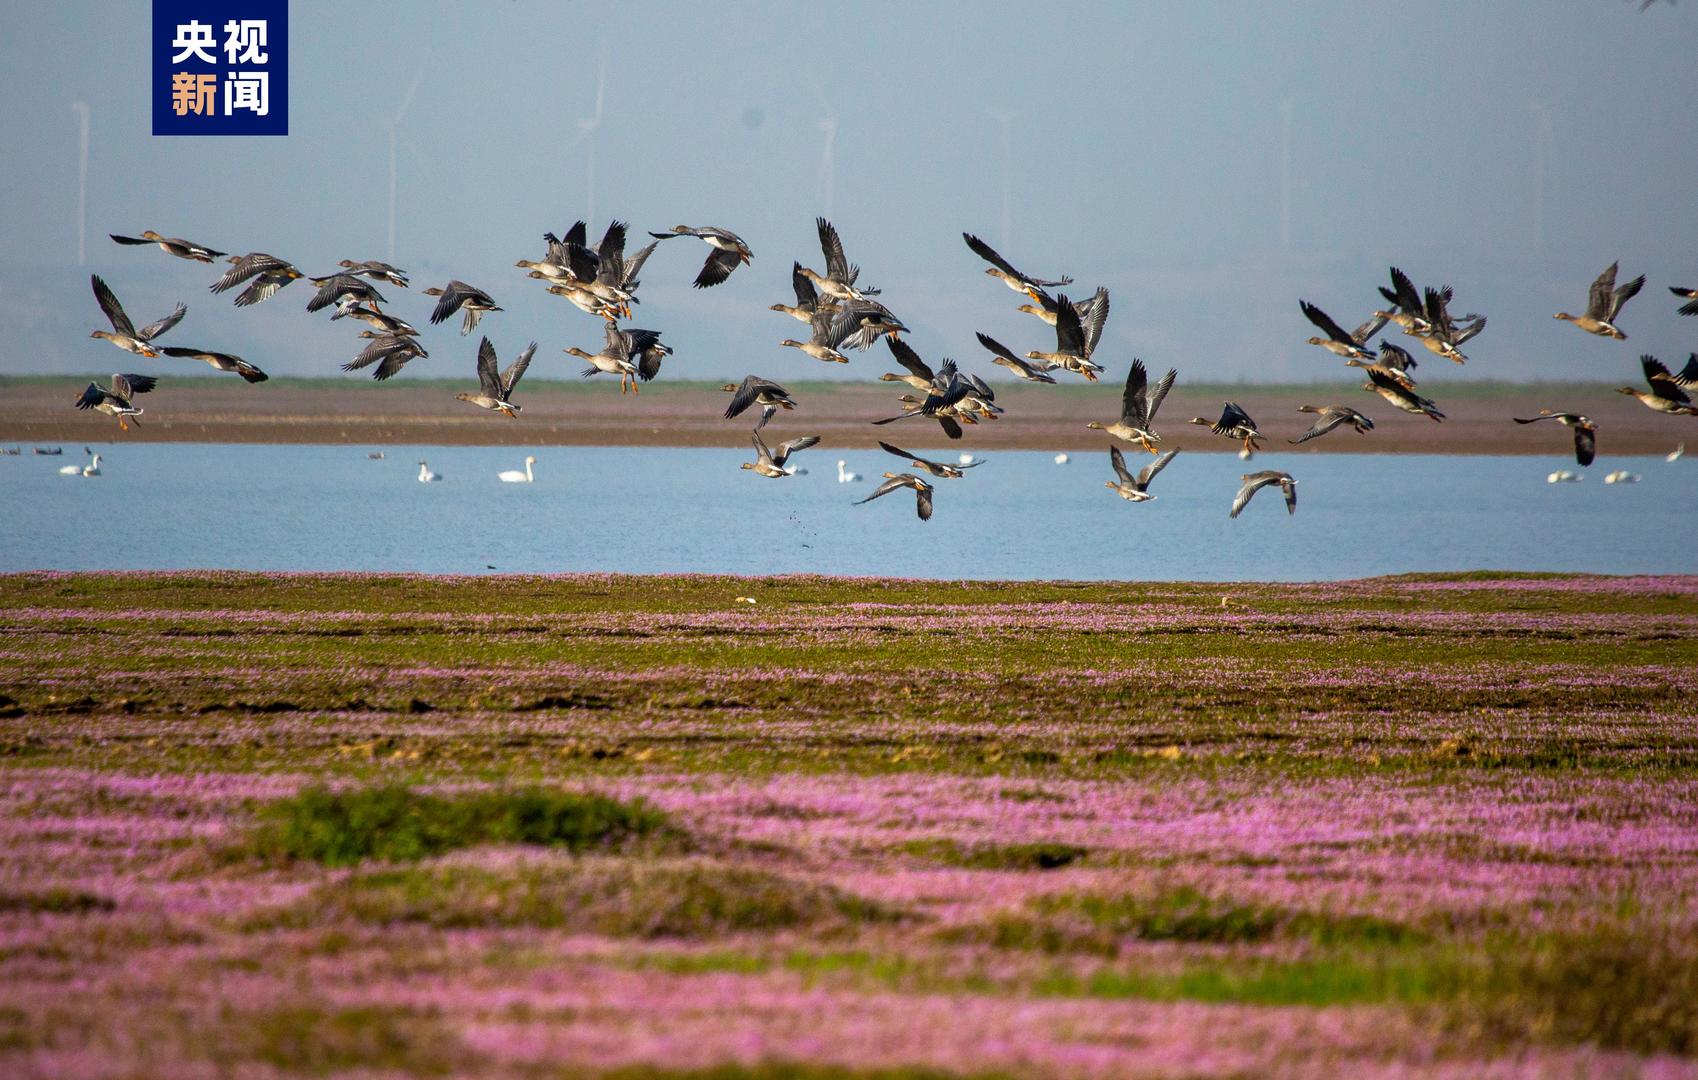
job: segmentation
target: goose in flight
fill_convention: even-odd
[[[186,260],[210,263],[216,258],[222,257],[227,254],[184,239],[163,237],[159,233],[149,230],[136,237],[108,234],[112,240],[123,245],[143,245],[152,244],[169,254]]]
[[[754,405],[760,405],[763,414],[753,430],[760,431],[779,409],[792,410],[797,405],[786,389],[774,382],[752,374],[745,377],[740,384],[725,384],[719,389],[732,393],[733,397],[723,415],[725,419],[733,419]]]
[[[849,313],[838,307],[823,307],[816,311],[811,321],[812,334],[807,343],[787,338],[780,342],[780,346],[796,348],[807,355],[823,362],[848,364],[849,360],[838,349],[858,328],[855,318]]]
[[[1405,334],[1416,336],[1431,331],[1422,297],[1407,274],[1394,266],[1389,269],[1393,288],[1379,287],[1379,292],[1389,303],[1388,309],[1373,312],[1373,317],[1386,319],[1397,324]]]
[[[234,372],[250,383],[266,382],[269,376],[256,366],[235,355],[221,352],[183,347],[165,347],[160,351],[167,357],[196,359],[205,362],[217,371]]]
[[[1019,307],[1019,311],[1033,315],[1052,327],[1056,325],[1059,307],[1059,301],[1045,294],[1040,296],[1035,304],[1024,304]],[[1106,313],[1109,302],[1109,291],[1103,287],[1099,287],[1091,298],[1071,304],[1083,324],[1089,325],[1097,308],[1101,307]]]
[[[409,280],[406,272],[385,262],[373,260],[359,261],[344,259],[337,264],[349,274],[364,276],[372,279],[384,281],[404,289],[409,288]]]
[[[976,335],[980,344],[992,354],[992,362],[1009,370],[1020,380],[1038,383],[1055,384],[1056,379],[1032,363],[1018,357],[1010,350],[995,339],[979,331]]]
[[[916,506],[918,517],[923,521],[929,520],[932,515],[933,505],[933,488],[931,484],[910,473],[886,473],[881,474],[887,479],[865,499],[857,500],[854,505],[862,505],[889,493],[904,487],[911,487],[916,492]]]
[[[505,470],[497,473],[498,480],[505,483],[534,483],[534,476],[532,468],[536,461],[535,456],[527,455],[524,462],[524,470]]]
[[[1082,375],[1089,381],[1095,382],[1102,367],[1089,359],[1100,337],[1108,312],[1106,303],[1091,308],[1089,323],[1083,322],[1077,309],[1064,294],[1057,297],[1056,324],[1057,345],[1054,352],[1029,351],[1026,355],[1029,360],[1043,361]]]
[[[1189,423],[1210,428],[1214,434],[1243,442],[1240,458],[1249,459],[1259,447],[1256,440],[1266,438],[1257,428],[1252,418],[1234,402],[1229,401],[1224,403],[1223,411],[1218,421],[1213,422],[1201,417],[1192,417]]]
[[[413,358],[428,357],[428,352],[413,336],[380,334],[364,330],[360,336],[371,339],[369,344],[351,361],[340,366],[342,371],[357,371],[374,364],[379,364],[372,376],[374,380],[383,381],[395,375]]]
[[[1435,421],[1442,421],[1446,415],[1438,410],[1434,402],[1416,393],[1408,384],[1384,373],[1376,367],[1368,367],[1367,372],[1370,382],[1362,384],[1362,389],[1374,392],[1402,411],[1427,416]]]
[[[1034,301],[1040,301],[1045,298],[1044,290],[1071,284],[1074,279],[1068,276],[1052,280],[1038,278],[1023,274],[980,238],[964,232],[963,237],[968,247],[978,256],[991,264],[984,273],[1001,281],[1013,291],[1026,294]]]
[[[1486,326],[1486,317],[1471,313],[1459,319],[1453,318],[1448,311],[1448,304],[1453,295],[1449,285],[1439,289],[1426,288],[1425,296],[1428,330],[1416,335],[1424,347],[1435,354],[1459,364],[1464,363],[1467,358],[1458,347],[1479,334]]]
[[[343,317],[351,317],[366,324],[379,333],[397,336],[417,336],[418,331],[406,321],[375,309],[359,305],[355,305],[344,310],[339,309],[333,320]]]
[[[180,322],[186,313],[186,306],[181,303],[168,315],[146,326],[138,331],[106,283],[97,275],[91,275],[91,284],[98,303],[112,327],[112,331],[96,330],[90,333],[90,338],[101,338],[124,350],[146,358],[157,358],[161,353],[150,343]]]
[[[511,394],[525,373],[538,346],[533,340],[504,372],[499,372],[495,348],[485,336],[480,343],[476,363],[481,392],[477,394],[462,392],[456,394],[456,399],[470,403],[482,409],[501,412],[510,418],[515,418],[521,407],[511,402]]]
[[[1617,388],[1618,393],[1633,396],[1648,408],[1671,415],[1698,415],[1698,407],[1694,406],[1685,388],[1698,384],[1698,354],[1692,354],[1679,374],[1672,373],[1657,357],[1646,355],[1641,356],[1642,371],[1651,389],[1647,392],[1626,386]]]
[[[1295,513],[1297,497],[1295,487],[1298,482],[1286,472],[1275,470],[1267,470],[1249,474],[1241,476],[1242,485],[1233,502],[1229,517],[1235,519],[1249,502],[1257,491],[1276,484],[1282,489],[1289,515]]]
[[[1306,340],[1308,344],[1319,346],[1340,357],[1350,359],[1374,359],[1375,354],[1364,347],[1366,342],[1384,326],[1389,316],[1379,313],[1353,331],[1347,332],[1319,307],[1300,299],[1300,309],[1307,319],[1325,333],[1326,337],[1313,336]]]
[[[1689,300],[1690,302],[1681,306],[1678,310],[1680,315],[1685,316],[1698,315],[1698,288],[1670,286],[1669,291],[1677,297]]]
[[[80,410],[92,409],[113,416],[119,421],[121,430],[127,430],[131,419],[140,415],[145,410],[132,404],[136,395],[151,392],[157,386],[157,379],[150,376],[132,373],[126,374],[114,373],[111,378],[111,385],[109,389],[91,381],[74,404]]]
[[[235,306],[250,306],[264,301],[292,282],[304,276],[301,271],[287,262],[264,252],[253,252],[245,255],[228,257],[228,261],[233,267],[208,288],[214,294],[222,293],[244,282],[252,282],[234,299]]]
[[[1087,424],[1088,429],[1101,430],[1112,436],[1141,446],[1153,454],[1160,454],[1156,447],[1162,439],[1152,426],[1154,418],[1177,376],[1177,369],[1171,369],[1152,390],[1147,385],[1147,372],[1141,359],[1134,358],[1123,392],[1121,416],[1118,420],[1107,425],[1094,421]]]
[[[628,390],[639,394],[638,378],[639,372],[631,357],[642,355],[659,344],[660,332],[634,328],[625,330],[610,321],[605,324],[604,346],[600,352],[592,355],[575,346],[562,350],[586,361],[591,365],[581,373],[587,378],[600,373],[616,374],[620,376],[622,394]]]
[[[878,446],[888,453],[906,460],[913,466],[924,470],[938,478],[960,478],[964,476],[964,470],[983,463],[979,461],[967,460],[958,465],[932,461],[904,450],[884,441],[879,441]]]
[[[1172,450],[1161,454],[1153,461],[1149,463],[1135,476],[1128,470],[1120,447],[1111,444],[1109,449],[1112,466],[1119,481],[1105,481],[1106,486],[1116,491],[1122,498],[1132,502],[1152,501],[1157,497],[1148,493],[1148,486],[1154,478],[1172,459],[1180,451]]]
[[[1575,413],[1561,413],[1541,408],[1539,415],[1531,418],[1512,417],[1518,424],[1531,424],[1546,420],[1553,420],[1573,429],[1575,452],[1577,463],[1583,467],[1591,465],[1595,455],[1595,440],[1597,424],[1585,416]]]
[[[1565,312],[1555,313],[1554,318],[1574,323],[1579,328],[1595,335],[1623,340],[1628,336],[1614,325],[1623,306],[1643,288],[1646,278],[1642,275],[1619,287],[1615,285],[1619,263],[1613,263],[1600,274],[1590,287],[1587,308],[1583,315],[1575,316]]]
[[[424,295],[438,297],[438,301],[430,317],[430,321],[433,325],[441,323],[450,318],[458,311],[463,313],[461,336],[465,336],[475,328],[484,313],[504,310],[495,303],[490,295],[480,289],[456,279],[449,281],[446,287],[434,287],[424,290]]]
[[[809,280],[822,295],[836,301],[865,299],[879,294],[879,289],[857,286],[859,267],[848,264],[839,234],[831,222],[821,216],[815,220],[827,271],[822,275],[808,268],[800,268],[798,272]]]
[[[700,290],[723,283],[737,267],[752,261],[752,251],[742,239],[728,230],[715,227],[695,228],[679,224],[670,232],[650,232],[651,236],[661,240],[682,236],[691,236],[705,241],[712,249],[692,286]]]
[[[780,478],[794,474],[795,468],[786,466],[790,455],[797,451],[816,445],[821,440],[819,435],[809,435],[783,442],[775,449],[769,449],[757,430],[752,433],[752,442],[758,456],[755,462],[743,462],[740,469],[755,471],[761,475],[773,478]]]
[[[793,262],[792,283],[797,302],[795,306],[776,304],[770,306],[770,310],[784,313],[804,323],[811,323],[821,304],[820,296],[812,281],[804,272],[799,262]]]
[[[1288,442],[1293,445],[1299,444],[1324,435],[1345,424],[1349,424],[1359,433],[1366,433],[1374,428],[1373,421],[1365,415],[1354,409],[1343,405],[1329,405],[1323,406],[1299,405],[1300,412],[1317,414],[1319,418],[1315,424],[1297,438]]]
[[[349,273],[337,273],[321,277],[309,278],[319,289],[308,302],[305,309],[311,314],[334,305],[338,310],[333,320],[352,313],[362,302],[374,307],[388,302],[368,279]]]

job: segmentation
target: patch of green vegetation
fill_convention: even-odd
[[[951,839],[912,840],[897,847],[900,852],[919,858],[972,869],[1020,871],[1057,869],[1074,863],[1086,857],[1088,849],[1074,845],[1046,842],[1007,844],[978,843],[966,845]]]
[[[0,889],[0,913],[33,913],[78,914],[110,912],[116,908],[116,902],[109,897],[71,888],[52,887],[38,890]]]
[[[441,863],[396,870],[370,871],[319,887],[303,904],[253,924],[319,925],[344,919],[373,924],[417,923],[444,929],[515,927],[556,929],[618,937],[703,939],[726,933],[764,932],[830,925],[851,926],[896,920],[897,912],[829,886],[758,869],[700,860],[640,860],[589,857],[570,860],[534,860],[503,868]]]
[[[451,795],[426,794],[398,785],[336,791],[316,786],[268,805],[241,852],[268,859],[313,861],[332,866],[350,866],[368,858],[394,862],[418,860],[458,848],[487,844],[517,844],[564,848],[573,852],[614,848],[640,838],[682,837],[664,813],[640,800],[623,801],[595,793],[532,789],[482,791]]]
[[[233,1014],[225,1018],[235,1047],[246,1043],[254,1058],[288,1072],[322,1076],[356,1070],[374,1070],[420,1076],[443,1075],[471,1065],[473,1061],[455,1035],[441,1022],[429,1016],[395,1008],[368,1006],[333,1009],[308,1004],[249,1014]],[[220,1056],[230,1048],[220,1048]]]
[[[1302,911],[1211,896],[1186,885],[1147,895],[1062,894],[1038,898],[1032,905],[1040,915],[1080,916],[1091,928],[1119,937],[1132,937],[1140,940],[1219,944],[1255,943],[1277,938],[1303,939],[1321,945],[1399,945],[1425,940],[1426,935],[1409,926],[1367,915]]]

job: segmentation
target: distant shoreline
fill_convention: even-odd
[[[728,399],[713,383],[660,380],[622,397],[615,386],[538,381],[515,396],[525,411],[514,420],[487,413],[453,399],[466,384],[455,380],[412,380],[380,386],[357,380],[279,379],[252,387],[233,379],[178,378],[141,402],[147,411],[127,433],[108,417],[76,411],[70,404],[86,375],[0,377],[0,443],[8,447],[67,443],[186,442],[269,444],[746,447],[753,417],[721,418]],[[1214,419],[1226,399],[1244,406],[1269,436],[1264,451],[1307,453],[1428,453],[1532,455],[1573,462],[1569,433],[1555,424],[1521,426],[1510,420],[1545,408],[1586,412],[1599,424],[1599,457],[1665,454],[1684,440],[1698,448],[1698,420],[1654,414],[1606,384],[1444,383],[1437,375],[1422,385],[1449,416],[1443,424],[1399,412],[1350,381],[1305,386],[1177,385],[1158,418],[1167,445],[1189,452],[1236,452],[1237,444],[1186,422],[1193,416]],[[961,441],[946,440],[935,423],[918,418],[876,427],[870,421],[895,414],[901,385],[792,380],[777,374],[797,398],[799,409],[775,415],[769,431],[782,437],[815,432],[835,448],[873,449],[880,438],[907,449],[1092,451],[1105,450],[1109,440],[1085,425],[1114,418],[1119,406],[1119,384],[1048,387],[996,386],[1006,417],[969,428]],[[1298,404],[1348,403],[1376,420],[1376,430],[1364,436],[1342,429],[1297,447],[1286,444],[1309,426]]]

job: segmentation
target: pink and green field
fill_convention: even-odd
[[[0,577],[0,1075],[26,1077],[478,1076],[852,1080],[961,1077],[1698,1076],[1698,578],[1406,577],[1331,585],[999,584],[681,577],[445,578],[205,574]]]

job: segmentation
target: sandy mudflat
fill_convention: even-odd
[[[398,379],[380,387],[364,381],[278,380],[253,386],[232,380],[175,379],[147,398],[141,424],[124,434],[110,418],[71,408],[85,380],[72,374],[59,379],[0,380],[0,442],[8,445],[112,441],[170,441],[464,445],[650,445],[745,446],[750,422],[720,418],[729,397],[707,383],[657,382],[623,398],[612,381],[598,385],[536,382],[521,389],[522,417],[509,420],[455,401],[461,382]],[[1367,436],[1343,429],[1303,445],[1302,452],[1380,452],[1531,454],[1561,458],[1572,444],[1568,433],[1554,424],[1519,427],[1509,417],[1533,415],[1542,407],[1585,412],[1600,424],[1600,455],[1665,453],[1682,440],[1698,445],[1698,419],[1657,415],[1603,384],[1549,386],[1449,383],[1434,375],[1420,386],[1450,417],[1443,424],[1397,411],[1349,381],[1310,387],[1177,386],[1161,412],[1168,444],[1190,451],[1231,451],[1235,445],[1184,422],[1192,416],[1216,417],[1228,397],[1247,409],[1270,436],[1269,449],[1280,449],[1309,425],[1298,404],[1348,403],[1373,418],[1379,427]],[[1120,384],[1100,383],[1095,386],[997,387],[1005,418],[972,428],[951,448],[1091,451],[1107,445],[1107,438],[1085,427],[1090,420],[1113,420],[1118,412]],[[913,450],[946,443],[935,423],[917,419],[875,428],[869,421],[894,414],[900,385],[807,383],[786,381],[801,407],[774,419],[770,432],[781,437],[818,432],[832,446],[869,449],[880,437]]]

